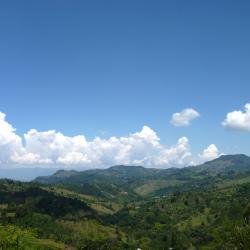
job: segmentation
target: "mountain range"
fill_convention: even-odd
[[[68,170],[59,170],[52,175],[37,178],[33,181],[40,183],[45,184],[63,185],[66,186],[70,189],[89,195],[95,193],[95,195],[111,197],[114,196],[118,197],[126,192],[134,196],[151,196],[164,195],[167,193],[177,190],[187,190],[192,187],[201,185],[215,184],[221,181],[237,181],[237,179],[242,179],[244,175],[250,173],[250,157],[240,154],[238,155],[224,155],[212,161],[207,162],[201,165],[183,168],[182,169],[176,168],[163,169],[149,168],[145,168],[141,166],[125,166],[121,165],[111,167],[107,169],[98,169],[82,171]]]
[[[24,182],[7,179],[0,179],[0,245],[5,249],[18,249],[37,250],[82,249],[95,250],[99,249],[108,250],[136,249],[159,250],[171,249],[178,250],[230,250],[234,249],[245,250],[250,250],[250,157],[243,155],[224,155],[198,166],[193,166],[180,169],[176,168],[163,169],[147,168],[140,166],[114,166],[107,169],[95,169],[82,171],[70,170],[59,170],[47,176],[38,177],[29,182]]]

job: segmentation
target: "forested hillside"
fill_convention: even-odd
[[[139,249],[207,249],[250,249],[250,158],[243,155],[228,155],[198,166],[181,169],[149,169],[133,166],[117,166],[102,170],[90,170],[81,172],[60,170],[51,176],[38,178],[32,182],[26,183],[4,179],[0,181],[0,248],[5,249]]]

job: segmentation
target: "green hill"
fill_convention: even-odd
[[[185,190],[195,186],[211,185],[221,181],[241,179],[243,175],[250,173],[250,157],[243,155],[225,155],[214,160],[195,167],[189,167],[182,169],[171,168],[169,169],[163,169],[145,168],[138,166],[116,166],[105,169],[97,169],[78,172],[74,171],[59,170],[54,174],[50,176],[36,178],[35,182],[46,184],[62,185],[82,194],[93,195],[105,198],[110,198],[114,197],[121,198],[120,194],[128,193],[130,198],[138,198],[138,196],[156,196],[163,195],[178,190]]]
[[[228,250],[237,249],[250,250],[250,157],[243,155],[226,155],[201,165],[179,169],[163,169],[145,168],[138,166],[116,166],[105,169],[97,169],[78,172],[74,170],[67,171],[61,170],[50,176],[37,178],[34,182],[26,183],[4,179],[0,181],[0,245],[8,249],[15,249],[17,241],[20,249],[111,249],[115,250],[124,249],[143,249],[210,250]],[[23,240],[19,241],[20,236]]]

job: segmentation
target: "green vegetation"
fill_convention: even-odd
[[[171,169],[163,170],[129,166],[117,166],[104,170],[92,170],[80,172],[74,171],[59,171],[50,177],[39,177],[34,182],[28,183],[6,180],[0,180],[0,249],[126,249],[145,249],[216,250],[245,250],[250,249],[250,159],[242,154],[233,156],[224,156],[200,166],[181,169]]]

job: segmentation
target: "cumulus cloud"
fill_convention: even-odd
[[[192,155],[190,151],[190,147],[188,141],[189,140],[185,137],[183,137],[178,140],[177,144],[168,148],[166,148],[162,147],[162,148],[159,155],[155,160],[155,165],[173,165],[174,163],[181,166],[189,165],[190,164],[190,160]]]
[[[205,149],[203,150],[202,154],[199,155],[202,161],[209,161],[214,159],[218,157],[219,155],[219,151],[217,147],[215,146],[217,145],[212,144],[210,145]]]
[[[0,112],[0,164],[30,165],[59,166],[81,166],[91,168],[100,168],[118,164],[133,165],[142,165],[148,167],[182,167],[191,164],[193,160],[188,139],[185,137],[180,138],[177,143],[171,146],[165,146],[160,143],[160,139],[154,130],[147,126],[145,126],[138,132],[130,134],[124,137],[112,137],[105,139],[97,137],[89,142],[84,135],[72,136],[73,137],[66,136],[59,132],[52,130],[40,132],[35,129],[30,130],[21,137],[17,135],[15,129],[6,120],[6,115]],[[216,153],[211,144],[202,154],[205,160],[215,157]]]
[[[183,109],[181,112],[175,113],[172,116],[171,122],[174,126],[179,127],[185,126],[189,126],[192,120],[200,116],[200,114],[195,110],[191,108],[185,108],[187,109]]]
[[[6,116],[4,113],[0,112],[0,162],[6,162],[15,152],[20,153],[20,152],[22,148],[22,141],[20,137],[15,133],[15,129],[5,120]]]
[[[225,119],[222,123],[222,127],[223,126],[226,128],[234,130],[245,131],[250,132],[250,103],[247,103],[245,106],[245,110],[243,111],[239,110],[233,111],[228,113]]]

